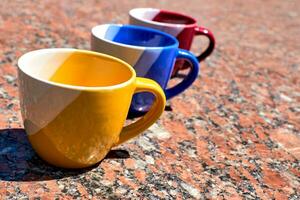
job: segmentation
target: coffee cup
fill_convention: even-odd
[[[138,77],[143,77],[151,79],[157,82],[164,90],[167,99],[172,98],[186,90],[194,82],[198,75],[199,69],[199,65],[195,56],[187,50],[179,49],[178,46],[178,42],[175,37],[161,31],[140,26],[112,24],[104,24],[93,27],[91,31],[91,50],[111,55],[121,59],[130,64],[135,70]],[[154,95],[147,93],[140,93],[135,94],[130,108],[130,116],[138,116],[142,115],[149,110],[154,100]],[[171,88],[167,88],[168,83],[172,72],[175,61],[180,58],[187,60],[191,65],[191,69],[188,75],[179,83]]]
[[[85,50],[67,49],[41,49],[24,54],[18,61],[18,70],[21,111],[25,129],[32,146],[39,156],[52,165],[67,168],[81,168],[90,166],[102,160],[112,148],[138,135],[154,123],[163,112],[165,105],[165,95],[160,86],[152,80],[144,78],[137,78],[134,69],[127,63],[117,58],[107,55]],[[148,112],[139,120],[123,128],[133,95],[137,92],[146,92],[151,92],[155,97],[155,102]]]
[[[179,43],[179,48],[190,50],[193,40],[195,36],[204,36],[208,38],[209,44],[206,48],[201,54],[197,56],[198,62],[202,61],[211,54],[214,49],[215,45],[215,39],[213,33],[208,29],[202,26],[197,25],[197,20],[190,16],[181,13],[153,8],[136,8],[129,11],[129,16],[130,18],[129,23],[135,25],[143,26],[157,29],[172,35],[178,39]],[[188,68],[190,66],[187,62],[177,61],[173,71],[174,76],[179,70]]]

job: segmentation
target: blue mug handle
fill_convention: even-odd
[[[174,98],[173,97],[179,94],[185,90],[190,86],[192,85],[192,84],[196,79],[198,75],[199,69],[200,69],[199,64],[197,59],[193,54],[186,50],[180,49],[178,49],[177,58],[177,59],[181,58],[187,60],[191,62],[191,69],[189,73],[185,78],[183,81],[176,85],[171,88],[165,89],[166,99]]]

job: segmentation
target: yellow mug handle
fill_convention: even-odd
[[[120,134],[119,140],[115,145],[115,146],[120,144],[140,134],[141,133],[153,124],[160,116],[163,112],[165,107],[166,102],[166,98],[164,93],[160,86],[154,81],[146,78],[142,78],[138,77],[136,79],[136,86],[135,93],[140,92],[150,92],[154,94],[156,99],[149,111],[140,119],[137,121],[123,128],[122,132]]]

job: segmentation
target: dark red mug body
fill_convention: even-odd
[[[183,14],[178,14],[174,12],[164,10],[160,10],[160,12],[151,20],[155,22],[156,22],[172,24],[179,24],[183,26],[174,27],[174,29],[177,29],[178,31],[177,33],[173,33],[179,42],[180,48],[186,49],[186,50],[190,49],[193,39],[195,35],[195,30],[197,26],[196,21],[193,19],[186,16],[181,15]]]
[[[170,11],[151,8],[137,8],[133,9],[129,12],[130,20],[130,24],[145,26],[157,29],[163,31],[172,35],[176,37],[179,42],[179,47],[183,49],[190,50],[193,40],[195,36],[200,35],[206,36],[209,40],[209,45],[197,58],[199,62],[203,60],[212,53],[215,45],[215,40],[212,32],[205,28],[197,25],[197,21],[193,18],[189,16],[179,13]],[[173,75],[177,74],[178,70],[189,68],[190,64],[182,60],[178,60],[175,65],[173,71]]]

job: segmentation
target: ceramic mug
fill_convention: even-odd
[[[212,32],[206,28],[197,25],[197,20],[189,16],[179,13],[165,10],[150,8],[136,8],[129,11],[130,24],[137,25],[154,28],[163,31],[172,35],[178,39],[179,43],[179,48],[190,50],[192,42],[194,37],[199,35],[206,36],[209,40],[209,45],[197,58],[199,62],[203,60],[212,53],[215,45],[215,40]],[[187,68],[189,65],[185,63],[181,62],[177,62],[174,68],[173,74],[177,74],[178,70]]]
[[[91,50],[108,54],[120,58],[133,66],[138,76],[153,79],[164,89],[167,100],[177,95],[185,90],[194,82],[198,75],[199,67],[197,60],[193,54],[187,51],[178,48],[178,41],[172,36],[163,32],[153,29],[139,26],[129,25],[106,24],[93,27],[91,31]],[[182,58],[189,61],[192,66],[190,72],[183,81],[171,88],[166,88],[173,68],[174,63],[177,58]],[[140,116],[150,108],[154,97],[148,93],[140,93],[134,95],[130,110],[130,116]]]
[[[25,128],[32,146],[42,159],[56,166],[67,168],[80,168],[90,166],[98,162],[104,158],[111,148],[136,136],[155,122],[163,112],[165,105],[165,96],[160,86],[152,80],[141,78],[137,78],[134,69],[128,64],[121,60],[108,55],[83,50],[69,49],[41,49],[24,54],[18,61],[19,86],[22,116]],[[156,98],[154,105],[143,118],[123,128],[133,94],[142,91],[152,92]]]

